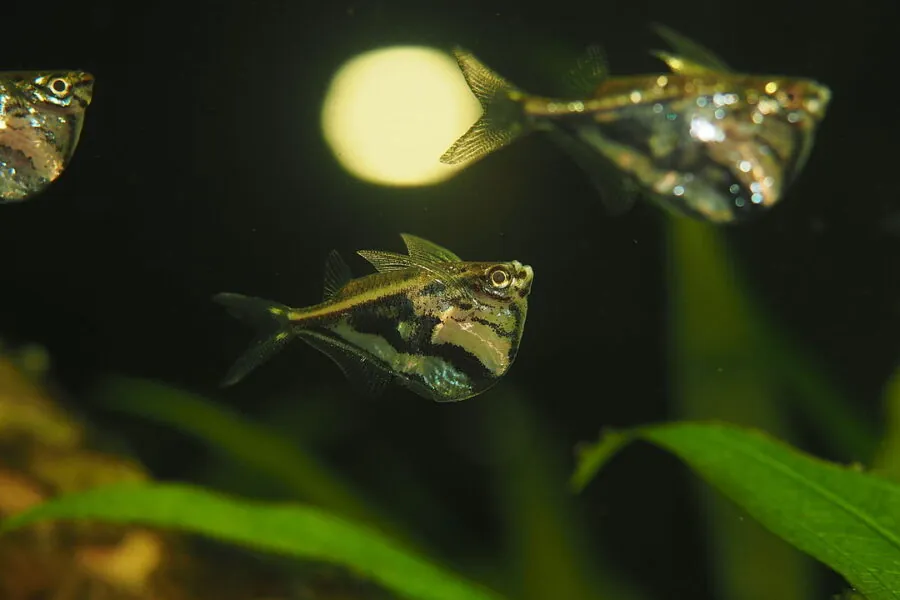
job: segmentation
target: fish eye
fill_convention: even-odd
[[[56,96],[61,98],[67,96],[71,89],[71,84],[64,78],[59,77],[51,80],[48,85],[51,92]]]
[[[489,281],[494,288],[501,289],[508,287],[511,283],[512,279],[508,271],[503,266],[498,266],[491,269],[488,274]]]

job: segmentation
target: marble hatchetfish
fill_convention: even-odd
[[[81,71],[22,71],[0,72],[0,203],[20,202],[29,199],[42,192],[62,174],[71,160],[79,141],[86,110],[92,99],[94,79],[91,74]]]
[[[516,358],[523,333],[533,276],[533,268],[514,260],[506,262],[463,261],[451,251],[416,236],[401,233],[409,254],[369,250],[358,251],[378,272],[352,280],[349,268],[337,252],[332,250],[325,265],[324,299],[321,303],[303,308],[294,308],[266,300],[232,293],[219,293],[212,299],[228,308],[233,315],[256,325],[258,337],[226,375],[223,385],[234,384],[296,337],[330,357],[357,388],[375,396],[393,380],[423,397],[440,402],[465,400],[487,391],[507,373]]]
[[[735,72],[713,52],[665,26],[657,25],[653,28],[680,53],[652,52],[670,67],[671,73],[611,77],[603,50],[592,45],[567,75],[574,97],[567,99],[541,97],[520,90],[461,47],[453,51],[469,87],[482,105],[483,116],[445,152],[440,161],[449,164],[473,162],[532,131],[545,131],[586,171],[611,215],[623,213],[639,195],[652,200],[668,211],[718,224],[748,222],[778,203],[804,166],[813,145],[815,132],[824,116],[832,94],[827,86],[810,79],[776,75],[754,75]]]

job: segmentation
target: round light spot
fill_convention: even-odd
[[[368,52],[350,60],[336,73],[327,92],[322,111],[323,134],[338,161],[351,174],[361,179],[382,185],[409,186],[433,184],[451,177],[465,165],[444,165],[439,158],[480,116],[482,108],[469,89],[454,59],[442,51],[424,47],[392,47]]]

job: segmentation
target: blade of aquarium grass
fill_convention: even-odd
[[[682,302],[687,309],[693,308],[698,318],[695,324],[710,332],[717,330],[711,315],[703,314],[711,298],[717,309],[734,321],[739,319],[748,360],[771,375],[777,375],[779,385],[792,405],[827,438],[836,453],[848,460],[868,463],[874,455],[878,432],[851,400],[844,396],[829,374],[828,368],[817,360],[808,348],[798,343],[763,310],[742,278],[718,230],[704,223],[671,219],[670,224],[670,245],[671,287],[675,293],[681,288],[687,295],[673,298],[673,305]],[[686,278],[683,282],[675,277]],[[729,306],[728,301],[737,303]]]
[[[768,366],[765,360],[770,339],[764,336],[736,268],[716,227],[693,220],[670,218],[669,270],[670,308],[669,316],[670,344],[670,376],[674,411],[680,419],[693,420],[715,419],[756,427],[789,440],[790,434],[780,399],[782,389],[778,372]],[[710,547],[708,557],[717,597],[729,600],[757,600],[761,598],[789,598],[800,600],[817,597],[810,579],[812,562],[757,524],[743,521],[733,505],[704,487],[698,487],[697,494]]]
[[[465,580],[370,528],[344,519],[315,507],[290,504],[274,504],[241,500],[192,486],[163,484],[130,484],[96,489],[76,494],[59,497],[1,522],[0,532],[10,531],[39,521],[52,520],[93,520],[117,523],[131,523],[189,532],[263,551],[338,564],[352,569],[405,598],[419,600],[500,600],[499,596],[483,587]]]
[[[773,533],[840,573],[853,587],[871,600],[895,600],[900,598],[900,485],[878,475],[819,460],[761,432],[723,424],[695,423],[676,423],[668,425],[646,427],[625,432],[611,442],[602,441],[584,450],[572,485],[580,487],[622,446],[621,437],[646,440],[676,455],[706,481]],[[766,570],[765,577],[774,575]]]
[[[545,600],[555,598],[570,600],[608,599],[613,600],[638,600],[645,597],[634,585],[609,566],[590,539],[590,533],[583,527],[579,502],[565,491],[568,449],[546,430],[533,407],[536,403],[526,389],[505,381],[497,387],[485,416],[482,438],[495,470],[491,478],[495,485],[504,520],[507,552],[513,571],[511,594],[519,600]]]
[[[884,399],[886,430],[886,434],[875,462],[873,468],[877,472],[896,481],[900,482],[900,367],[897,367],[885,386],[883,395]]]
[[[294,441],[267,428],[258,425],[226,408],[198,395],[153,381],[120,376],[108,376],[93,390],[93,399],[108,409],[161,423],[197,439],[215,450],[264,474],[285,487],[300,499],[325,507],[348,517],[379,525],[396,536],[409,537],[397,524],[392,522],[360,500],[361,494]]]
[[[841,391],[836,383],[829,377],[827,369],[804,347],[777,330],[758,309],[753,311],[751,306],[752,321],[760,328],[761,338],[769,341],[762,349],[769,369],[778,375],[788,398],[803,418],[824,434],[834,451],[842,457],[868,464],[875,455],[879,436],[876,429]]]

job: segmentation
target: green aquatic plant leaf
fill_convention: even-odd
[[[592,444],[585,444],[578,449],[579,457],[575,472],[571,480],[571,486],[576,491],[581,491],[618,451],[635,439],[636,430],[620,431],[609,429],[603,432],[599,441]]]
[[[834,431],[821,425],[823,417],[834,413],[823,392],[809,399],[791,384],[804,367],[799,364],[802,353],[784,354],[776,362],[773,357],[788,329],[773,327],[772,318],[764,309],[743,274],[740,263],[727,243],[725,233],[711,224],[686,219],[670,218],[668,230],[669,347],[668,356],[671,410],[677,421],[722,421],[762,430],[790,443],[794,428],[790,416],[801,399],[816,405],[810,425],[823,432],[830,444],[843,450],[852,421],[847,419]],[[692,487],[708,548],[706,558],[713,595],[731,600],[756,600],[760,598],[790,598],[794,600],[818,600],[812,580],[816,563],[755,522],[739,518],[741,511],[725,498],[696,481]],[[837,454],[858,459],[859,454]]]
[[[871,600],[900,599],[900,485],[879,476],[817,459],[760,432],[730,425],[687,422],[641,428],[619,433],[611,441],[603,440],[584,450],[571,485],[580,490],[612,455],[630,439],[644,439],[676,455],[704,479],[775,534],[843,575],[852,586]]]
[[[311,502],[350,518],[373,524],[387,530],[396,537],[404,537],[408,535],[401,527],[363,502],[359,491],[320,461],[296,439],[290,439],[202,396],[151,380],[112,375],[104,378],[93,390],[93,400],[111,410],[162,424],[196,439],[230,459],[246,465],[278,483],[300,500]]]
[[[167,484],[127,484],[94,489],[86,492],[61,496],[1,522],[0,534],[37,522],[49,520],[91,520],[114,523],[131,523],[189,532],[263,551],[337,564],[351,569],[405,598],[415,600],[500,600],[500,596],[445,569],[376,531],[314,507],[294,504],[276,504],[242,500],[192,486]]]
[[[503,554],[509,566],[507,593],[518,600],[591,599],[642,600],[650,597],[640,583],[629,580],[610,562],[607,554],[584,524],[581,501],[566,493],[567,463],[563,443],[554,432],[545,427],[530,390],[511,382],[498,387],[479,427],[466,426],[473,441],[480,438],[484,445],[477,450],[492,470],[489,477],[500,505],[505,507],[500,518],[504,524],[505,550]]]
[[[885,434],[882,441],[881,446],[872,469],[891,479],[900,482],[900,367],[898,367],[885,384],[883,392],[885,419]]]

